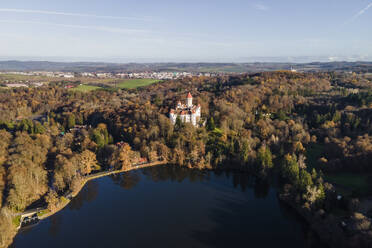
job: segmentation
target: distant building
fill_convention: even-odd
[[[30,83],[35,87],[39,87],[43,86],[44,83],[38,82],[33,82],[35,83]]]
[[[177,104],[175,109],[171,109],[169,115],[170,119],[173,124],[175,124],[178,117],[179,117],[182,122],[187,123],[192,123],[192,125],[197,126],[199,121],[200,121],[201,115],[201,108],[200,104],[196,105],[193,105],[193,98],[190,92],[189,92],[186,98],[186,104],[183,104],[179,101]]]
[[[28,85],[19,83],[15,83],[11,84],[6,84],[6,87],[13,88],[24,87],[28,87]]]
[[[74,75],[69,73],[67,73],[62,75],[64,76],[62,77],[67,78],[74,78]]]

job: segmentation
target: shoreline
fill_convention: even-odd
[[[125,169],[109,171],[104,171],[89,175],[85,176],[82,183],[80,184],[79,189],[73,192],[68,192],[64,195],[60,197],[60,203],[55,211],[50,212],[47,207],[28,210],[28,211],[15,215],[16,216],[21,216],[21,219],[25,215],[29,215],[38,214],[38,220],[43,220],[57,213],[65,208],[72,200],[72,199],[76,197],[87,183],[92,180],[107,176],[131,171],[160,165],[164,165],[168,163],[168,161],[157,161],[153,162],[139,165],[135,165]],[[21,229],[22,221],[20,223],[17,229],[17,233]],[[49,211],[44,214],[39,215],[42,211]],[[66,195],[71,195],[71,197],[66,197]]]
[[[308,225],[318,236],[320,240],[331,248],[335,247],[342,248],[346,248],[353,247],[352,244],[356,239],[354,238],[363,234],[356,234],[351,237],[346,235],[344,230],[341,226],[338,218],[320,211],[315,212],[310,209],[305,208],[294,201],[293,200],[290,195],[283,194],[278,192],[278,200],[287,205],[303,218]],[[159,161],[136,166],[120,170],[106,171],[99,172],[91,175],[85,176],[79,187],[79,189],[73,192],[68,192],[63,196],[60,197],[60,204],[56,210],[52,212],[48,212],[39,216],[38,216],[39,220],[43,220],[53,215],[62,210],[71,202],[73,198],[77,196],[88,182],[95,179],[121,173],[155,166],[168,164],[168,161]],[[45,208],[38,211],[40,212],[44,211],[49,209]],[[21,228],[21,224],[17,229],[17,233]],[[69,194],[69,198],[65,196]],[[243,170],[238,171],[247,172]]]
[[[278,199],[285,204],[291,208],[296,212],[306,221],[309,226],[318,236],[322,242],[331,248],[351,248],[355,247],[362,248],[370,248],[372,243],[371,237],[367,237],[368,233],[360,231],[356,231],[353,233],[347,232],[346,226],[342,227],[343,220],[336,216],[332,214],[328,214],[323,210],[314,211],[299,204],[295,200],[291,198],[291,196],[284,193],[278,193]]]

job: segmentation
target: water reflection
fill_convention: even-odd
[[[155,182],[168,181],[168,180],[173,181],[179,182],[180,183],[187,179],[191,182],[201,182],[204,180],[208,180],[208,175],[209,174],[204,171],[189,169],[187,168],[174,165],[169,166],[165,165],[167,166],[152,167],[144,169],[142,173],[146,176],[146,178],[151,180]]]
[[[226,178],[231,181],[234,188],[239,188],[243,193],[248,189],[254,189],[254,194],[255,198],[265,198],[269,193],[271,183],[267,180],[258,179],[255,177],[248,174],[235,171],[224,171],[220,170],[214,171],[205,171],[177,166],[171,166],[163,166],[147,168],[140,171],[134,171],[111,175],[109,177],[114,183],[124,189],[129,190],[138,185],[143,177],[142,179],[149,180],[155,182],[161,182],[168,181],[181,183],[186,180],[190,182],[209,182],[213,176]],[[73,199],[69,205],[69,209],[74,210],[80,210],[83,206],[85,202],[93,202],[97,197],[99,184],[94,180],[88,182],[79,194]]]
[[[114,183],[118,185],[124,189],[126,189],[128,190],[136,186],[140,181],[140,176],[139,171],[132,171],[130,172],[118,174],[115,174],[111,176],[110,177]]]
[[[289,209],[279,203],[276,193],[276,188],[272,181],[260,180],[247,174],[234,171],[202,171],[167,165],[118,174],[88,182],[81,192],[71,202],[68,207],[40,224],[25,235],[17,235],[15,243],[18,247],[155,247],[161,246],[166,247],[277,247],[280,243],[287,247],[319,247],[316,238],[303,222]]]
[[[257,179],[255,180],[254,189],[254,194],[255,198],[266,198],[268,195],[270,191],[270,185],[268,181],[266,180],[261,179]]]
[[[60,228],[62,224],[62,215],[54,215],[50,217],[50,223],[49,234],[53,236],[57,236],[60,230]]]
[[[98,194],[98,182],[93,180],[94,181],[89,181],[83,188],[76,197],[72,199],[69,205],[69,209],[74,210],[80,210],[83,206],[85,202],[91,202],[95,200],[97,198]]]

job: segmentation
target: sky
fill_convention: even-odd
[[[32,58],[56,60],[73,60],[125,62],[147,61],[156,62],[176,61],[225,62],[247,62],[255,60],[288,60],[292,58],[318,60],[372,60],[372,0],[233,0],[77,0],[0,0],[0,58]]]

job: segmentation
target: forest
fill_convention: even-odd
[[[9,246],[17,231],[15,214],[45,204],[52,213],[63,202],[65,193],[79,190],[83,177],[93,172],[127,167],[143,158],[149,161],[163,160],[175,165],[202,170],[241,170],[264,179],[274,174],[282,186],[280,198],[299,211],[323,239],[333,247],[372,247],[372,201],[368,200],[372,193],[372,128],[372,82],[363,74],[336,72],[324,72],[302,73],[283,71],[211,77],[195,77],[176,80],[167,80],[141,88],[109,90],[101,89],[88,92],[70,91],[64,88],[62,83],[52,83],[42,87],[0,90],[0,248]],[[174,125],[169,121],[168,112],[179,100],[184,101],[189,91],[194,97],[194,102],[199,103],[202,110],[200,128],[187,123],[178,122]]]

